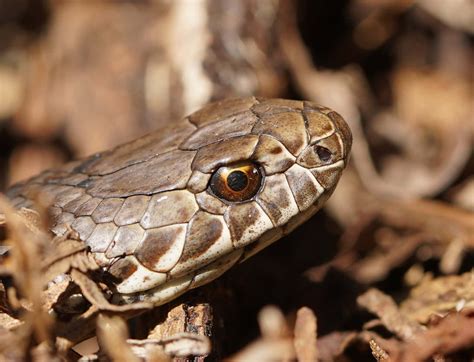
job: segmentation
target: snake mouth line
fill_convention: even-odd
[[[156,305],[162,305],[176,298],[191,289],[199,287],[212,281],[220,276],[240,261],[244,251],[244,247],[222,255],[217,259],[203,266],[190,274],[171,279],[156,287],[143,291],[129,294],[119,293],[114,293],[112,300],[117,304],[127,304],[133,302],[151,302]]]

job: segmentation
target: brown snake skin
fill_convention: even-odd
[[[309,102],[278,99],[267,100],[253,97],[227,100],[210,104],[181,121],[131,142],[82,160],[69,163],[58,169],[47,171],[23,183],[14,186],[6,192],[16,208],[33,207],[32,199],[41,192],[54,200],[50,209],[54,222],[52,230],[55,235],[65,234],[68,225],[78,232],[103,270],[115,278],[116,302],[148,301],[160,305],[191,289],[213,280],[235,264],[247,258],[295,228],[315,213],[332,193],[347,162],[352,142],[350,130],[343,119],[336,112]],[[256,175],[254,193],[240,201],[230,201],[218,196],[219,192],[211,187],[210,178],[223,166],[239,165],[246,162]],[[233,194],[235,190],[224,187],[223,192]],[[234,188],[244,187],[237,180]]]

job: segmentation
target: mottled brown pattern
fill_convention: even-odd
[[[341,162],[332,165],[311,169],[312,173],[320,184],[327,190],[336,185],[341,175],[342,170],[345,165]]]
[[[240,137],[236,137],[223,142],[209,145],[202,148],[198,151],[191,167],[205,173],[215,171],[218,166],[244,160],[249,159],[253,152],[258,141],[258,137],[254,135],[247,135]]]
[[[40,195],[53,204],[50,210],[54,223],[52,231],[61,236],[72,226],[89,247],[98,264],[120,280],[116,287],[126,300],[134,301],[138,297],[161,304],[190,288],[193,274],[200,273],[195,286],[208,282],[229,268],[242,255],[246,258],[269,244],[314,214],[333,190],[346,163],[351,143],[350,131],[340,116],[331,110],[309,102],[285,100],[268,100],[251,97],[217,102],[209,105],[180,122],[113,149],[65,165],[59,169],[46,171],[26,182],[14,186],[6,192],[16,207],[34,207],[33,201]],[[209,179],[218,167],[240,161],[250,161],[259,166],[263,187],[250,199],[240,203],[224,202],[208,190]],[[322,163],[315,151],[315,144],[327,148],[334,156]]]
[[[145,229],[155,228],[172,224],[187,223],[198,209],[198,207],[193,194],[185,190],[181,191],[173,191],[160,193],[152,197],[149,203],[149,206],[142,218],[140,224]]]
[[[232,242],[235,249],[241,248],[253,242],[266,231],[275,227],[270,218],[256,201],[252,201],[250,202],[231,205],[224,216],[232,237]]]
[[[143,240],[135,252],[136,258],[146,267],[151,270],[158,272],[166,272],[171,269],[178,260],[181,254],[182,244],[186,228],[183,224],[147,230]],[[171,257],[175,260],[170,267],[166,261],[166,268],[162,267],[164,257],[173,250],[177,251]]]
[[[203,173],[195,169],[192,173],[187,185],[187,188],[190,192],[197,193],[204,191],[207,188],[209,180],[211,176],[211,174],[209,174]]]
[[[267,178],[264,188],[258,197],[257,202],[259,203],[270,218],[275,226],[278,226],[287,221],[286,213],[287,209],[291,206],[291,202],[293,197],[285,176],[281,174],[279,174]]]
[[[126,198],[121,208],[115,217],[114,222],[118,225],[126,225],[130,224],[137,223],[141,220],[148,206],[150,198],[151,197],[139,195],[137,196],[131,196]]]
[[[247,229],[252,228],[254,224],[258,221],[258,217],[260,216],[258,211],[253,203],[246,203],[244,204],[239,204],[230,206],[225,216],[225,219],[231,233],[232,237],[234,241],[240,240]]]
[[[309,134],[311,138],[310,142],[312,143],[316,140],[330,136],[335,130],[335,126],[329,117],[321,112],[306,110],[304,113],[307,123],[307,127]]]
[[[294,164],[295,160],[294,156],[277,140],[273,137],[268,135],[260,135],[258,143],[252,156],[253,161],[254,160],[264,168],[266,175],[271,175],[276,173],[280,173],[285,171]]]
[[[124,280],[131,276],[137,269],[137,266],[128,259],[124,258],[125,259],[120,259],[111,265],[108,269],[109,273],[120,281]]]
[[[268,214],[274,224],[274,225],[278,225],[283,216],[282,210],[278,207],[278,203],[270,199],[271,200],[266,200],[265,197],[262,197],[258,199],[259,203],[267,214]],[[280,192],[280,198],[283,198],[284,196],[285,195]]]
[[[192,220],[190,221],[188,233],[187,233],[185,246],[181,257],[180,262],[184,262],[190,259],[201,255],[207,251],[221,236],[223,227],[221,222],[212,215],[205,212],[198,212]]]
[[[307,144],[307,133],[302,115],[297,112],[284,112],[270,115],[264,115],[255,126],[252,131],[253,134],[268,134],[278,139],[293,155],[297,155]]]
[[[319,195],[319,191],[315,184],[316,181],[309,171],[302,167],[297,165],[295,165],[286,172],[286,176],[296,202],[300,211],[306,210],[316,199]]]
[[[166,273],[159,273],[150,270],[137,261],[137,259],[133,256],[126,256],[119,259],[114,259],[112,266],[118,261],[123,261],[124,265],[128,265],[127,269],[132,273],[125,278],[116,282],[115,285],[118,293],[125,294],[140,292],[149,290],[165,283],[167,279]],[[112,268],[109,264],[108,268]]]
[[[105,253],[105,256],[110,259],[115,257],[133,254],[138,245],[142,239],[145,233],[142,227],[138,224],[133,224],[120,227],[117,231],[114,237],[112,242],[107,249]]]
[[[276,146],[274,147],[270,149],[269,148],[269,153],[273,155],[278,155],[282,153],[283,153],[284,149],[283,148],[279,146]]]
[[[227,210],[227,205],[214,196],[210,194],[206,191],[204,191],[195,195],[196,199],[200,209],[214,214],[222,214]]]
[[[324,165],[325,163],[320,160],[316,152],[315,151],[314,145],[310,145],[304,149],[299,156],[297,160],[297,163],[302,166],[312,168]]]

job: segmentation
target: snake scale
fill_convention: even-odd
[[[10,188],[6,193],[16,208],[34,208],[33,199],[40,193],[51,199],[52,233],[62,235],[71,227],[77,232],[114,288],[114,301],[119,304],[145,300],[159,306],[187,291],[212,281],[234,265],[244,260],[291,231],[315,213],[332,193],[348,160],[352,140],[350,130],[341,116],[328,108],[304,101],[250,97],[226,100],[210,104],[180,121],[131,142],[81,160],[69,163],[58,169],[48,171]]]

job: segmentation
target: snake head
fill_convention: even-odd
[[[334,190],[349,157],[352,139],[349,127],[338,113],[310,102],[275,99],[270,100],[250,98],[242,100],[231,100],[212,104],[189,118],[201,128],[184,143],[186,147],[200,146],[193,164],[195,174],[203,173],[209,177],[208,186],[197,199],[200,207],[214,213],[222,214],[234,249],[243,249],[244,259],[292,230],[315,213]],[[212,114],[218,114],[222,120],[202,125],[200,120],[218,118]],[[223,114],[225,109],[230,110],[228,114]],[[236,112],[240,105],[242,112]]]
[[[347,124],[339,114],[326,107],[322,107],[310,102],[283,100],[262,100],[250,109],[257,119],[249,135],[239,137],[239,144],[245,145],[255,137],[259,137],[250,156],[250,150],[245,150],[239,159],[234,159],[237,166],[250,162],[260,168],[261,186],[254,195],[239,203],[228,202],[229,206],[223,215],[230,230],[234,248],[244,248],[243,260],[247,258],[294,229],[318,211],[334,190],[348,161],[352,142],[351,132]],[[220,167],[227,168],[229,164]]]
[[[252,97],[222,101],[210,104],[185,119],[196,128],[186,133],[176,151],[182,162],[172,166],[183,171],[164,169],[163,174],[173,175],[173,179],[186,180],[186,186],[178,190],[162,192],[154,196],[140,223],[146,230],[144,238],[135,250],[134,257],[127,257],[109,270],[121,277],[131,264],[134,272],[116,287],[128,303],[139,298],[161,304],[189,289],[197,287],[218,277],[233,265],[244,260],[297,227],[315,213],[334,190],[349,157],[352,139],[350,130],[342,117],[332,110],[309,102],[278,99],[266,100]],[[162,138],[172,131],[161,131]],[[139,282],[146,277],[147,282]]]
[[[341,116],[329,109],[310,102],[249,97],[216,102],[165,128],[118,147],[66,165],[58,170],[51,170],[12,188],[7,193],[17,207],[30,205],[30,196],[40,191],[55,201],[50,209],[53,219],[52,232],[61,236],[68,230],[67,225],[75,229],[114,288],[116,303],[146,300],[158,305],[216,278],[228,269],[288,233],[315,213],[334,190],[348,159],[351,146],[351,132]]]

